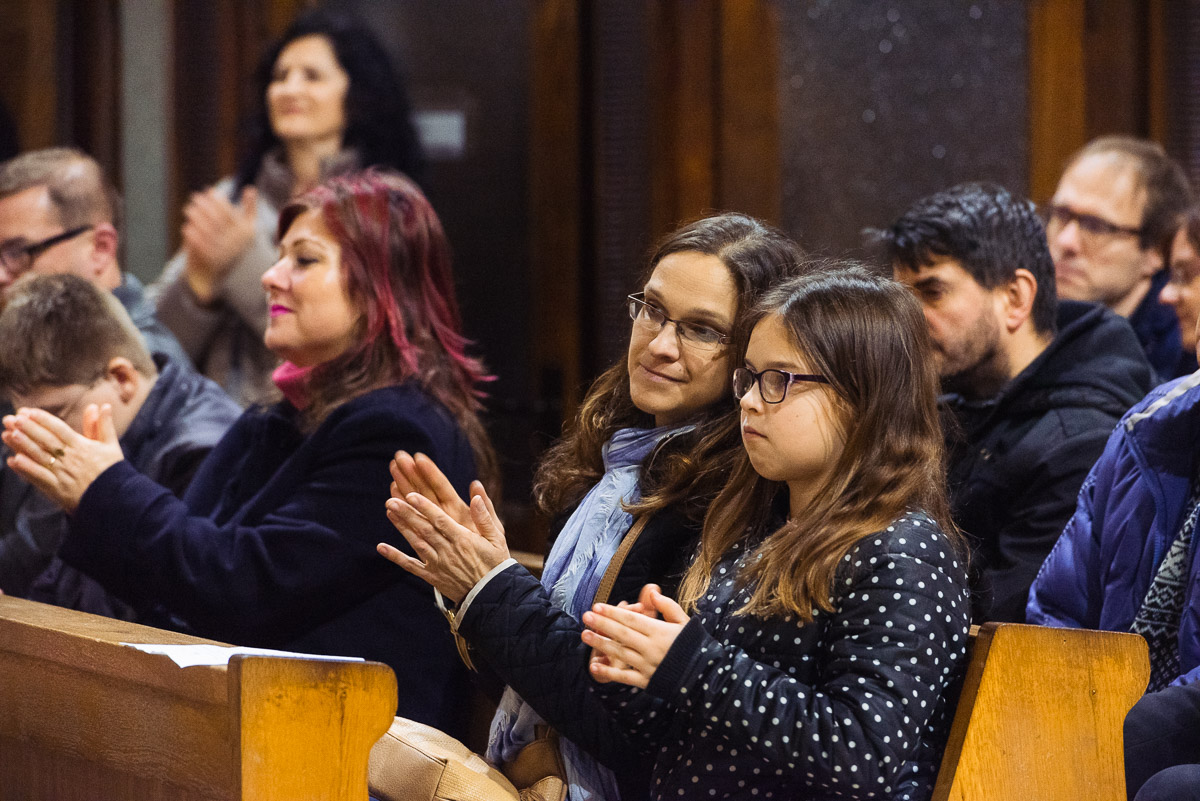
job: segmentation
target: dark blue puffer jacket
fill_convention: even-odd
[[[1200,371],[1155,389],[1123,417],[1082,487],[1075,512],[1040,571],[1030,591],[1026,617],[1031,624],[1128,632],[1160,563],[1178,533],[1200,450]],[[1173,683],[1182,684],[1200,679],[1200,565],[1194,557],[1197,542],[1193,541],[1187,593],[1178,636],[1182,675]]]

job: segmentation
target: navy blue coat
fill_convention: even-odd
[[[1200,447],[1200,372],[1157,388],[1124,416],[1079,492],[1077,508],[1036,578],[1029,594],[1028,622],[1043,625],[1128,632],[1160,564],[1180,530]],[[1200,679],[1200,560],[1195,559],[1197,545],[1194,539],[1178,636],[1182,673],[1174,683],[1190,683]]]
[[[297,426],[297,411],[288,403],[244,414],[202,465],[182,501],[123,462],[108,469],[85,491],[60,554],[66,562],[84,570],[137,609],[161,604],[196,633],[235,644],[364,657],[391,665],[399,683],[399,714],[438,727],[461,738],[466,734],[468,682],[451,636],[434,605],[431,588],[376,554],[375,545],[382,540],[409,548],[384,515],[391,481],[387,465],[397,449],[429,454],[463,496],[476,473],[470,442],[444,408],[412,382],[372,391],[337,408],[307,437]]]

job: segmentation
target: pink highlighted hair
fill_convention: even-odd
[[[278,226],[280,239],[299,214],[316,209],[341,248],[341,264],[348,295],[362,313],[355,345],[335,359],[314,369],[310,382],[309,425],[315,425],[339,404],[375,388],[413,379],[450,411],[473,444],[478,468],[485,482],[496,477],[495,457],[479,416],[483,394],[479,383],[492,380],[479,359],[469,356],[454,289],[449,245],[437,215],[415,182],[395,171],[371,170],[329,180],[292,201],[282,210]]]

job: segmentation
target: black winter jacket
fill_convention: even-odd
[[[1023,622],[1029,586],[1075,509],[1078,491],[1121,415],[1153,387],[1153,372],[1128,322],[1104,308],[1088,303],[1061,301],[1058,311],[1058,334],[1049,346],[993,399],[969,402],[956,395],[941,398],[949,458],[949,486],[954,520],[970,539],[974,623],[990,620]]]
[[[647,796],[652,760],[639,754],[590,689],[592,682],[588,669],[590,649],[581,642],[582,624],[554,604],[540,582],[520,566],[512,566],[491,579],[473,600],[458,622],[458,633],[470,643],[477,667],[490,669],[517,692],[549,724],[614,772],[624,801],[636,801]],[[667,595],[674,596],[684,571],[692,558],[701,528],[676,509],[666,508],[652,517],[628,554],[610,593],[610,602],[634,601],[645,583],[658,583]]]

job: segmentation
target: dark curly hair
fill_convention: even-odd
[[[346,129],[343,140],[343,146],[357,150],[363,167],[380,166],[397,170],[419,182],[423,179],[426,163],[411,117],[411,107],[404,83],[383,46],[359,19],[344,13],[318,9],[299,16],[264,54],[254,74],[253,83],[252,110],[245,122],[242,151],[232,196],[238,197],[243,187],[254,183],[265,155],[281,143],[270,126],[266,96],[278,56],[287,45],[300,38],[313,35],[325,37],[331,44],[338,63],[348,75],[349,85],[345,102]]]

